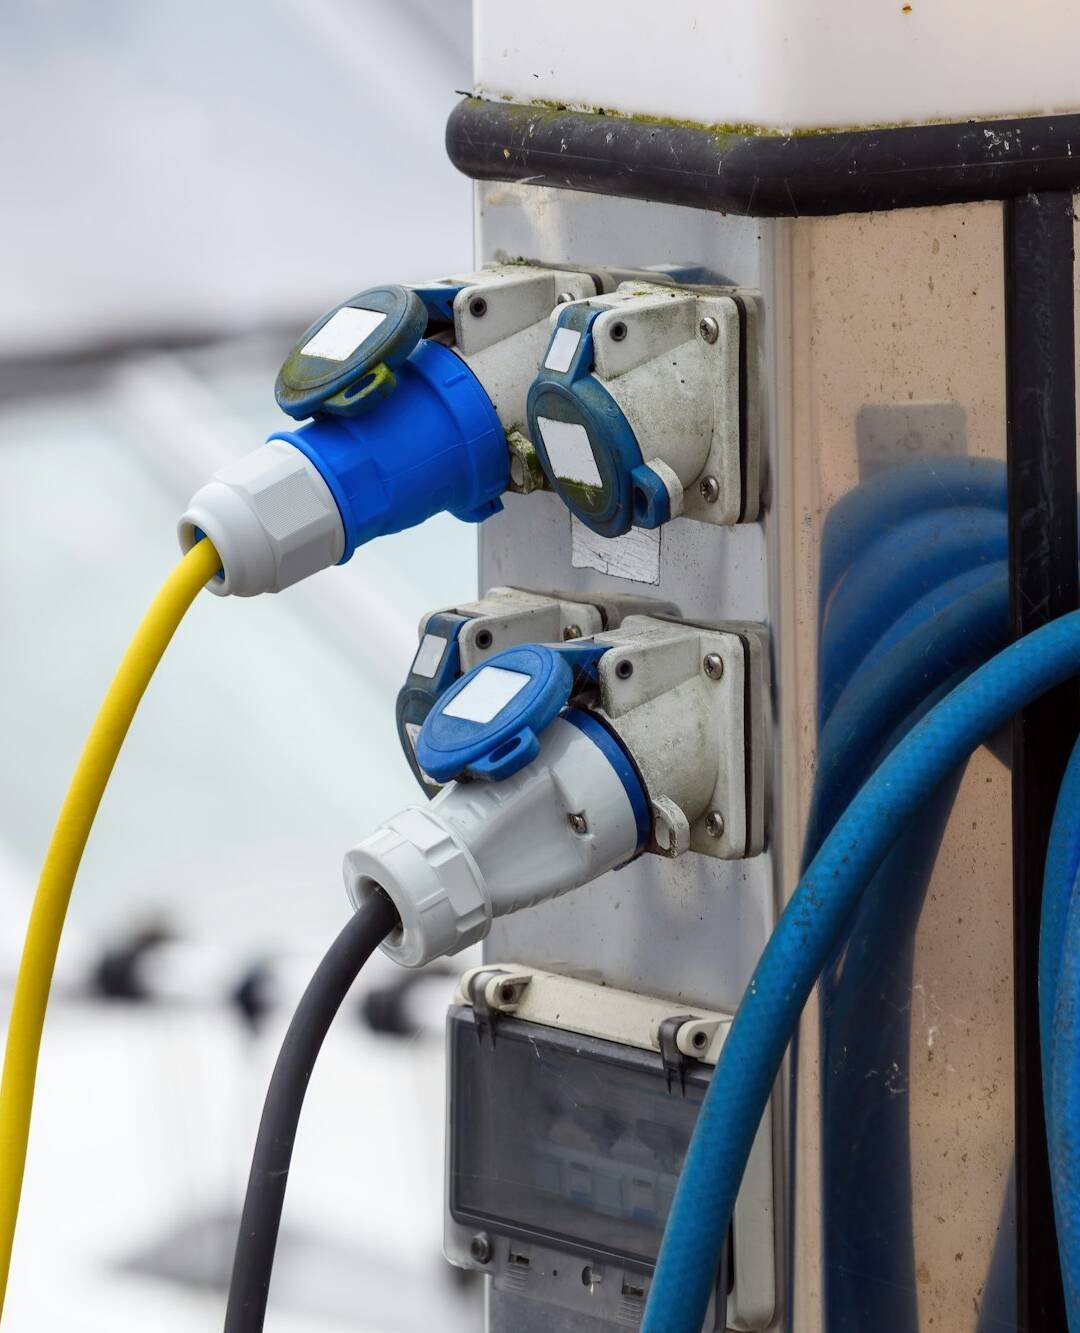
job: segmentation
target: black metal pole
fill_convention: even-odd
[[[1018,637],[1078,606],[1076,425],[1073,276],[1073,195],[1054,191],[1016,197],[1004,203],[1005,321],[1010,612],[1013,635]],[[1046,847],[1057,790],[1080,722],[1077,687],[1072,683],[1051,693],[1016,718],[1013,725],[1013,852],[1016,1205],[1018,1327],[1036,1333],[1066,1328],[1047,1156],[1038,1023],[1038,934]]]

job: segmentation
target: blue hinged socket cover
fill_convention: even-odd
[[[527,407],[530,436],[549,482],[576,516],[591,529],[608,538],[623,535],[633,526],[656,527],[670,518],[670,501],[662,482],[643,462],[640,446],[622,409],[594,374],[593,326],[602,311],[582,303],[567,306],[560,316],[540,370],[531,387]]]
[[[438,700],[460,675],[460,633],[472,617],[447,611],[434,613],[425,622],[419,646],[405,683],[399,692],[396,703],[396,718],[399,740],[408,763],[427,796],[435,796],[439,787],[429,782],[416,757],[415,748],[422,725]]]
[[[439,783],[463,776],[493,780],[504,780],[533,760],[540,751],[540,734],[567,704],[582,673],[595,676],[595,666],[608,646],[585,643],[555,647],[533,644],[507,649],[490,657],[456,682],[439,700],[425,721],[416,744],[416,758],[422,769]]]
[[[420,296],[406,287],[395,285],[369,289],[349,298],[321,317],[305,331],[280,369],[274,391],[280,409],[299,421],[320,413],[354,416],[370,410],[396,386],[394,371],[410,356],[424,334],[428,321],[428,311]]]

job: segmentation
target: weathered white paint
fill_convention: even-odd
[[[668,0],[662,7],[639,0],[532,0],[475,0],[475,85],[483,95],[527,101],[544,100],[718,124],[749,124],[775,128],[843,127],[1051,112],[1080,108],[1080,80],[1075,51],[1075,7],[1064,0],[874,0],[834,0],[804,4],[789,0]]]

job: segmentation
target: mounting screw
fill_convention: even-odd
[[[713,810],[709,812],[705,819],[704,824],[705,832],[712,838],[718,839],[723,836],[725,828],[725,822],[722,814],[718,811]]]
[[[477,295],[470,300],[468,308],[470,313],[473,317],[478,319],[483,317],[487,312],[488,307],[486,299],[484,297]]]
[[[470,1243],[470,1254],[475,1262],[486,1265],[492,1257],[493,1249],[490,1238],[483,1232],[475,1234]]]
[[[627,326],[624,321],[619,320],[612,323],[609,327],[608,333],[612,341],[620,342],[626,338],[627,334]]]
[[[707,503],[711,504],[717,502],[719,495],[719,484],[716,478],[712,476],[706,476],[699,482],[699,492],[703,500]]]
[[[574,832],[579,835],[584,835],[588,830],[588,826],[584,813],[570,813],[567,817],[569,825]]]
[[[711,652],[705,655],[702,665],[706,676],[713,680],[718,680],[722,677],[724,669],[723,658],[717,653]]]
[[[582,635],[581,627],[575,624],[567,625],[563,630],[562,635],[564,641],[579,639]]]
[[[615,673],[618,678],[624,680],[631,677],[634,669],[632,662],[624,658],[615,665]]]
[[[556,299],[557,304],[563,304],[572,302],[576,299],[571,292],[564,291],[558,293]]]
[[[719,325],[715,318],[707,316],[701,319],[698,326],[698,331],[700,336],[706,343],[711,344],[716,342],[719,335]]]
[[[476,648],[483,650],[490,648],[493,642],[493,635],[491,631],[487,629],[480,629],[477,633],[475,638]]]

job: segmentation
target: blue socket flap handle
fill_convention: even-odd
[[[506,779],[532,761],[540,751],[540,734],[567,704],[581,674],[595,678],[595,665],[608,646],[585,643],[556,647],[532,644],[511,648],[492,656],[457,681],[440,699],[428,715],[417,739],[416,759],[423,770],[440,783],[464,776],[495,781]]]
[[[299,421],[322,413],[355,416],[369,410],[393,390],[396,382],[393,371],[411,355],[425,333],[429,314],[419,294],[400,285],[371,288],[347,299],[312,324],[297,342],[278,374],[274,393],[280,409]]]

